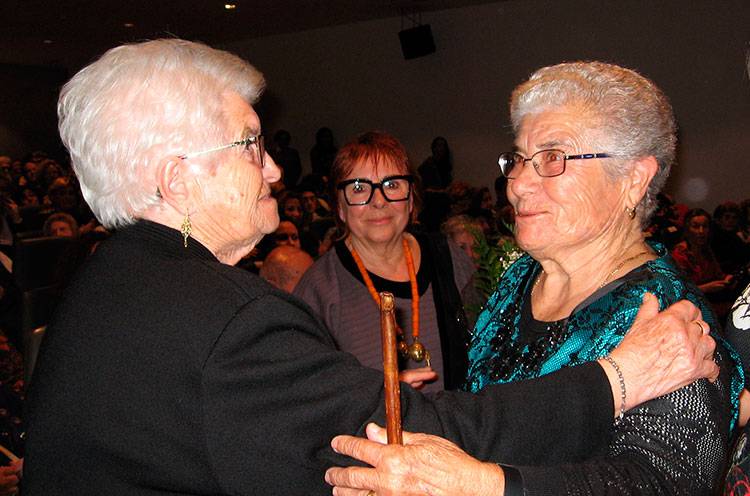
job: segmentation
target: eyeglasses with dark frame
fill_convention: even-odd
[[[264,135],[254,135],[235,142],[210,149],[197,152],[193,152],[186,154],[180,155],[179,158],[184,160],[198,156],[239,146],[244,146],[246,151],[250,151],[254,149],[256,151],[255,158],[262,168],[265,164],[265,156]]]
[[[555,149],[547,149],[538,151],[528,158],[526,158],[518,152],[506,152],[499,154],[498,163],[501,172],[506,178],[511,179],[517,178],[526,162],[531,162],[537,174],[541,177],[554,177],[562,175],[566,169],[566,162],[569,160],[575,160],[601,158],[611,158],[611,155],[606,153],[591,153],[572,155],[568,155],[563,151]]]
[[[359,206],[368,204],[372,199],[375,190],[379,188],[383,196],[388,202],[394,202],[405,201],[409,199],[411,194],[411,186],[414,181],[414,176],[410,175],[394,175],[385,177],[379,182],[375,183],[368,179],[360,178],[355,178],[342,181],[337,184],[337,190],[343,190],[345,199],[348,205],[353,206]]]

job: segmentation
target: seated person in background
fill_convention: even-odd
[[[650,81],[632,70],[597,62],[575,62],[540,69],[512,92],[511,118],[516,136],[516,151],[500,154],[500,170],[508,179],[508,196],[516,212],[516,242],[526,253],[505,274],[476,322],[469,353],[467,389],[480,394],[487,386],[535,378],[591,360],[599,360],[619,376],[621,366],[607,354],[619,344],[636,317],[641,301],[663,308],[684,297],[700,307],[705,322],[698,321],[695,327],[720,334],[720,326],[699,290],[679,273],[663,245],[645,243],[642,230],[654,208],[654,197],[664,185],[674,159],[676,139],[674,117],[666,96]],[[639,494],[712,495],[721,487],[733,427],[737,426],[739,395],[744,383],[736,353],[722,344],[714,357],[722,370],[716,382],[699,381],[627,412],[620,408],[608,446],[592,448],[586,461],[569,459],[560,467],[542,467],[541,457],[561,446],[556,438],[528,449],[520,464],[533,466],[523,476],[524,494]],[[451,466],[455,481],[497,486],[497,467],[465,459],[461,466],[451,465],[458,451],[439,440],[412,439],[414,449],[392,449],[375,459],[369,444],[367,461],[379,460],[378,468],[355,480],[355,486],[386,494],[395,486],[429,488],[433,468]],[[347,487],[349,472],[329,471],[329,480]],[[365,440],[346,439],[343,444],[363,455]],[[433,486],[430,494],[504,494],[499,491],[483,493],[454,490],[437,491]],[[439,448],[446,458],[421,454],[420,446],[426,451]],[[409,453],[402,466],[389,458]],[[625,402],[628,392],[622,381],[619,401]],[[341,452],[338,439],[333,446]]]
[[[279,213],[282,220],[291,221],[297,228],[301,246],[309,254],[314,257],[317,256],[319,242],[319,238],[310,229],[302,207],[302,200],[300,194],[295,191],[285,191],[279,198],[278,202],[279,208]]]
[[[309,188],[300,190],[301,203],[304,214],[304,223],[309,224],[321,219],[330,217],[330,212],[327,207],[327,204],[324,208],[324,203],[311,188]]]
[[[677,208],[685,205],[677,205],[670,196],[660,191],[656,198],[656,208],[649,221],[649,223],[644,229],[644,235],[650,241],[655,241],[661,243],[669,250],[673,250],[674,246],[683,239],[682,230],[684,223],[684,211],[682,216]]]
[[[692,282],[707,296],[720,320],[723,321],[726,317],[736,294],[734,292],[736,285],[732,274],[725,274],[716,258],[709,242],[711,233],[711,218],[707,211],[700,209],[694,209],[687,212],[684,219],[683,240],[674,247],[671,254],[675,262],[685,273]]]
[[[451,183],[446,190],[447,193],[450,199],[450,216],[457,215],[461,215],[465,214],[469,211],[473,197],[476,195],[476,189],[472,187],[464,181],[456,180]]]
[[[78,237],[78,225],[75,219],[70,214],[59,212],[49,216],[45,222],[43,228],[43,232],[45,236],[54,237],[67,237],[74,238]]]
[[[297,248],[300,248],[300,241],[299,232],[295,224],[288,220],[281,220],[278,227],[272,236],[275,242],[275,247],[284,246],[289,246]]]
[[[312,257],[297,246],[289,245],[280,245],[269,253],[264,260],[259,273],[260,277],[264,279],[276,287],[286,292],[291,293],[305,272],[313,263]]]
[[[468,208],[466,214],[475,219],[480,225],[483,232],[489,236],[493,236],[495,229],[495,214],[492,196],[488,187],[483,187],[476,189]]]
[[[11,453],[0,452],[0,496],[10,496],[18,494],[18,487],[21,477],[23,461],[21,457],[23,456],[23,434],[24,430],[22,420],[23,391],[24,387],[23,376],[24,372],[22,358],[6,337],[4,333],[0,330],[0,445]]]
[[[475,236],[484,236],[481,223],[477,220],[472,218],[467,215],[456,215],[448,218],[441,227],[441,232],[450,240],[465,252],[470,259],[476,264],[478,255],[475,249],[476,240]]]
[[[21,191],[20,198],[21,196],[20,208],[39,207],[40,205],[39,197],[37,195],[31,188],[25,188]]]
[[[384,422],[383,375],[337,349],[331,336],[307,305],[246,271],[233,267],[263,236],[274,232],[280,219],[269,185],[280,178],[279,169],[264,151],[260,120],[252,107],[265,83],[261,74],[238,56],[175,38],[118,46],[79,72],[62,89],[58,106],[60,133],[86,197],[102,224],[119,229],[99,246],[67,288],[44,337],[27,398],[27,431],[23,489],[26,496],[72,494],[123,495],[213,494],[218,495],[331,494],[323,479],[324,470],[345,460],[329,447],[335,433],[362,433],[368,422]],[[404,384],[401,393],[404,428],[446,436],[477,456],[511,463],[551,437],[559,439],[559,449],[550,450],[543,462],[582,456],[606,442],[620,395],[619,379],[601,363],[592,362],[531,381],[487,387],[480,396],[458,391],[426,396]],[[612,352],[628,388],[626,409],[704,377],[715,377],[719,370],[711,358],[716,343],[693,322],[701,313],[684,301],[661,313],[643,312],[622,344]],[[380,208],[376,224],[393,227],[379,194],[397,198],[380,177],[374,201]],[[664,337],[656,338],[663,326],[670,328]],[[551,422],[550,404],[556,408]]]
[[[745,244],[740,234],[740,226],[741,210],[738,204],[732,201],[725,201],[714,209],[714,228],[711,233],[710,244],[723,271],[727,274],[734,274],[742,271],[750,261],[750,245]]]

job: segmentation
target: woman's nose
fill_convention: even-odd
[[[269,183],[274,183],[280,180],[281,176],[281,172],[279,168],[271,156],[267,153],[265,153],[264,160],[264,165],[262,169],[262,172],[264,180]]]

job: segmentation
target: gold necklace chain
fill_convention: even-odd
[[[628,262],[636,259],[640,257],[649,253],[649,251],[645,250],[632,256],[625,259],[621,262],[610,272],[597,289],[603,288],[610,280],[614,275],[618,273],[621,268]]]
[[[610,282],[611,278],[616,274],[624,267],[627,262],[634,260],[644,255],[649,254],[649,251],[645,250],[638,253],[621,261],[605,278],[601,284],[599,285],[597,289],[603,288],[606,284]],[[537,278],[532,287],[531,292],[531,296],[533,297],[535,291],[541,279],[541,274]],[[542,268],[542,274],[546,273]]]

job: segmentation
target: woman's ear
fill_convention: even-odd
[[[176,156],[170,156],[164,158],[158,165],[156,175],[158,191],[162,199],[174,209],[184,214],[187,213],[187,205],[189,201],[190,193],[187,182],[187,165],[184,160]]]
[[[338,201],[336,202],[337,206],[337,214],[340,220],[345,224],[346,222],[344,211],[343,202],[347,200],[342,196],[344,195],[337,192],[336,193],[334,193],[338,195]]]
[[[633,166],[630,173],[630,181],[626,194],[629,201],[629,207],[636,207],[645,195],[651,182],[658,171],[659,166],[655,156],[647,156],[633,161]]]

